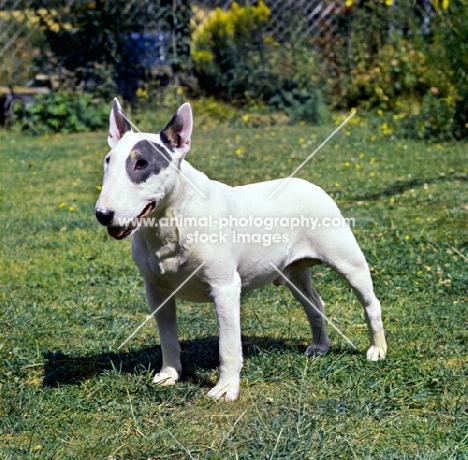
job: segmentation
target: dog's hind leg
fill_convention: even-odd
[[[306,349],[306,354],[310,356],[315,354],[322,355],[328,351],[330,341],[327,333],[325,320],[323,319],[324,305],[322,300],[317,292],[314,288],[311,281],[311,267],[300,265],[293,268],[289,276],[289,280],[286,284],[295,298],[302,304],[308,319],[312,332],[312,344]]]
[[[363,306],[366,320],[369,329],[370,339],[370,347],[367,352],[367,359],[374,361],[385,358],[387,347],[381,315],[380,303],[375,295],[372,281],[368,265],[363,254],[350,230],[342,228],[347,232],[342,233],[340,237],[332,241],[333,245],[329,247],[328,255],[326,263],[344,278],[348,281],[361,304]]]
[[[162,356],[162,366],[160,372],[155,375],[153,382],[163,386],[173,385],[180,378],[182,370],[180,359],[181,348],[178,339],[175,298],[170,298],[163,307],[154,314],[158,327],[159,331]],[[160,294],[150,283],[146,281],[146,296],[152,312],[155,312],[165,300],[165,297]]]

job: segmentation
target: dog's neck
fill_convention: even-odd
[[[211,181],[205,174],[199,171],[184,159],[180,165],[177,175],[174,188],[166,194],[164,198],[151,215],[151,217],[158,219],[175,217],[174,216],[182,213],[180,211],[186,211],[181,209],[181,204],[185,208],[192,207],[196,202],[198,206],[203,206],[203,202],[207,201],[204,195],[206,195],[207,184]]]
[[[180,264],[184,263],[189,256],[185,242],[185,229],[181,228],[179,218],[200,214],[209,215],[209,200],[204,198],[201,193],[208,194],[208,185],[210,181],[207,176],[194,168],[188,162],[183,161],[180,166],[180,172],[178,172],[174,188],[166,196],[153,212],[147,217],[154,220],[157,225],[141,226],[135,236],[139,241],[144,241],[148,251],[158,258],[159,273],[176,272]]]
[[[147,217],[153,220],[158,225],[142,226],[138,231],[145,234],[145,238],[153,243],[153,245],[162,247],[179,239],[179,228],[174,218],[182,216],[187,217],[191,216],[194,212],[199,213],[202,209],[204,214],[209,213],[209,209],[205,209],[208,205],[209,200],[205,198],[202,194],[207,194],[209,179],[206,175],[193,167],[187,161],[183,160],[180,165],[174,187],[164,198],[158,205],[156,209]],[[171,225],[166,224],[172,219]]]

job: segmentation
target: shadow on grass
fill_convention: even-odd
[[[356,198],[356,199],[373,201],[378,200],[383,197],[392,196],[403,193],[407,190],[422,186],[426,183],[431,184],[437,182],[442,182],[459,181],[468,182],[468,176],[465,174],[454,174],[440,175],[436,177],[418,178],[414,178],[404,181],[398,180],[393,184],[376,193],[366,193],[363,195]]]
[[[116,353],[110,352],[93,355],[75,357],[66,355],[60,351],[45,353],[45,357],[43,387],[56,387],[66,385],[79,385],[84,381],[92,378],[98,375],[113,371],[121,373],[140,374],[159,370],[162,362],[160,345],[148,347],[129,352]],[[211,336],[203,338],[180,342],[182,350],[181,357],[183,370],[182,381],[190,381],[206,387],[204,378],[199,376],[200,371],[207,371],[216,369],[219,365],[219,356],[218,337]],[[279,353],[304,354],[306,348],[302,343],[277,339],[254,336],[242,337],[244,358],[252,357],[265,353]],[[352,350],[333,348],[329,354],[355,354]]]

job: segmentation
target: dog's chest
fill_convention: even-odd
[[[176,289],[179,297],[189,301],[202,302],[207,302],[213,299],[207,294],[206,285],[199,277],[190,278],[193,273],[198,267],[189,261],[189,252],[180,243],[178,237],[178,232],[168,232],[164,231],[158,235],[157,239],[153,234],[149,240],[144,238],[137,231],[132,244],[132,251],[133,257],[140,271],[147,282],[161,290],[161,292],[174,292]],[[158,239],[163,236],[163,239]]]
[[[154,243],[149,242],[149,251],[156,257],[153,257],[154,262],[158,264],[159,271],[162,275],[167,272],[176,272],[178,269],[181,261],[181,257],[179,243],[179,233],[176,227],[168,227],[160,230]]]
[[[184,254],[179,242],[179,232],[176,226],[152,228],[150,232],[148,228],[142,232],[135,235],[132,246],[132,251],[135,261],[142,272],[148,276],[161,277],[173,273],[177,273],[181,264],[185,262],[187,258]]]

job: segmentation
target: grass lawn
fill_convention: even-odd
[[[314,269],[314,284],[326,303],[326,313],[359,348],[357,353],[330,327],[331,351],[325,358],[306,358],[303,353],[311,338],[305,314],[286,288],[267,287],[244,298],[242,308],[243,343],[245,358],[239,401],[230,404],[216,403],[203,397],[216,380],[218,362],[216,318],[212,305],[179,302],[179,323],[184,370],[183,381],[171,388],[154,387],[151,377],[161,363],[158,333],[152,321],[118,353],[117,346],[144,320],[148,312],[141,279],[130,255],[130,241],[113,241],[94,219],[93,210],[101,179],[102,161],[107,150],[105,133],[29,137],[2,133],[0,139],[1,188],[0,357],[0,459],[110,459],[115,458],[194,459],[325,459],[468,459],[468,237],[468,149],[466,144],[432,144],[394,139],[355,124],[335,136],[297,175],[323,187],[336,199],[344,215],[356,218],[355,234],[371,266],[377,295],[381,300],[389,350],[387,360],[369,363],[364,357],[369,341],[362,310],[348,286],[324,265]],[[195,131],[188,160],[212,178],[235,185],[288,176],[334,129],[332,125],[318,128],[308,127]]]

